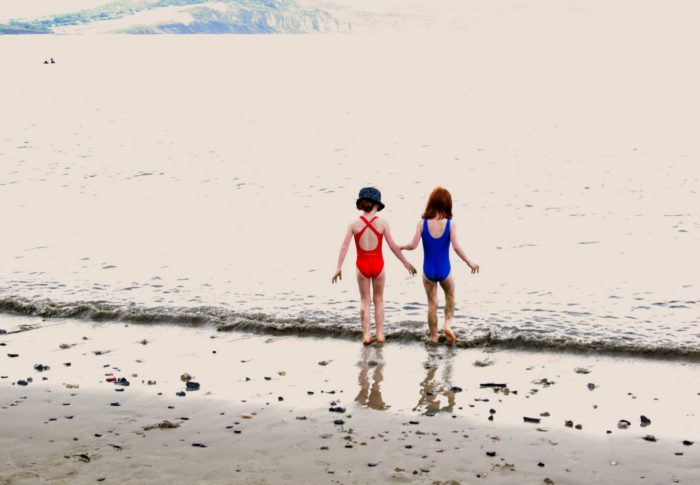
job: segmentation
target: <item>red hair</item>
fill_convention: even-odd
[[[438,186],[431,192],[424,212],[421,217],[424,219],[432,219],[436,217],[451,219],[452,217],[452,200],[450,192],[445,188]]]

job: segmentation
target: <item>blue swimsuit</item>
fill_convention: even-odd
[[[450,239],[450,221],[448,218],[444,232],[438,239],[430,235],[428,228],[428,222],[424,218],[422,234],[422,238],[424,253],[424,257],[423,272],[426,278],[434,282],[439,282],[447,278],[450,274],[451,268],[449,257]]]

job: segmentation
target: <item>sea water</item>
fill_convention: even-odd
[[[530,35],[484,29],[450,35],[246,36],[54,36],[0,37],[0,309],[45,317],[75,316],[93,319],[199,323],[231,328],[335,335],[360,332],[353,248],[347,256],[340,285],[330,283],[346,226],[358,216],[354,207],[358,189],[371,184],[380,188],[386,208],[382,213],[399,245],[410,242],[430,191],[439,184],[453,193],[455,228],[467,255],[482,267],[476,276],[452,253],[457,302],[455,329],[462,344],[491,342],[700,355],[700,277],[697,270],[700,235],[699,158],[700,73],[689,60],[693,46],[678,32],[661,39],[639,35],[617,39],[610,29],[593,38],[581,30],[551,27]],[[405,252],[420,274],[411,278],[385,244],[387,335],[422,339],[426,333],[426,303],[420,276],[422,251]]]

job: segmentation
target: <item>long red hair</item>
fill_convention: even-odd
[[[432,219],[436,217],[451,219],[452,217],[452,200],[450,192],[445,188],[438,186],[431,192],[424,212],[421,217],[424,219]]]

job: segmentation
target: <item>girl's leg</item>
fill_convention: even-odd
[[[383,343],[385,339],[383,334],[384,314],[384,305],[383,294],[385,282],[385,273],[383,270],[378,277],[372,279],[372,298],[374,306],[375,320],[376,342],[379,343]]]
[[[367,278],[357,269],[357,278],[360,294],[360,318],[362,327],[363,337],[362,341],[364,345],[369,345],[371,342],[370,321],[369,323],[370,313],[370,280]]]
[[[455,283],[452,275],[450,274],[447,278],[441,281],[440,284],[445,293],[445,322],[443,331],[449,344],[456,342],[456,337],[451,328],[452,320],[454,315],[455,303]]]
[[[423,282],[428,302],[428,321],[430,336],[430,340],[433,344],[438,342],[437,327],[437,311],[438,307],[437,292],[437,283],[430,280],[423,276]]]

